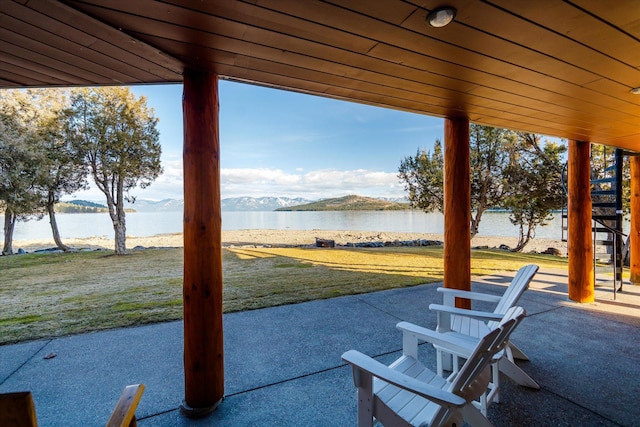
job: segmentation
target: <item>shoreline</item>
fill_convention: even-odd
[[[333,240],[337,246],[345,246],[350,243],[407,241],[420,240],[436,240],[443,241],[443,234],[425,233],[361,231],[345,230],[326,230],[314,229],[310,230],[272,229],[247,229],[243,230],[222,230],[222,247],[247,246],[315,246],[316,238],[329,240]],[[183,233],[170,233],[143,237],[127,236],[126,246],[128,250],[132,249],[138,246],[147,248],[152,247],[183,247]],[[91,236],[93,237],[63,239],[63,243],[73,248],[80,249],[114,249],[114,239],[103,236]],[[567,243],[560,240],[539,238],[533,238],[524,249],[523,253],[535,252],[539,253],[551,248],[557,249],[562,257],[567,255]],[[497,248],[503,245],[514,247],[517,242],[517,237],[503,237],[478,235],[471,240],[471,247],[480,247]],[[53,248],[57,247],[52,238],[40,240],[14,240],[13,245],[14,253],[21,249],[27,252]]]

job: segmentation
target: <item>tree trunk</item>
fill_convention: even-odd
[[[114,221],[115,241],[115,255],[126,255],[126,226],[124,221]]]
[[[629,267],[630,265],[630,255],[631,239],[631,235],[628,235],[625,241],[622,252],[621,257],[622,257],[623,265]]]
[[[55,215],[54,203],[50,194],[47,206],[47,207],[53,238],[58,248],[66,252],[70,250],[70,247],[66,246],[61,240],[59,232]]]
[[[476,211],[475,215],[471,215],[471,224],[470,229],[471,227],[470,238],[473,239],[478,233],[479,226],[481,219],[481,218],[485,210],[485,208],[483,204],[476,209]]]
[[[126,223],[125,214],[122,202],[119,202],[116,206],[116,217],[113,222],[115,234],[115,255],[126,255]]]
[[[15,224],[16,218],[13,212],[8,208],[6,207],[4,217],[5,218],[4,225],[4,244],[2,252],[3,255],[9,255],[13,254],[12,243]]]
[[[524,248],[529,242],[531,238],[532,233],[531,228],[529,225],[527,228],[527,233],[525,234],[523,229],[523,225],[520,226],[519,238],[518,242],[515,248],[510,251],[515,252],[521,252]]]
[[[126,255],[126,222],[124,204],[124,183],[122,179],[119,179],[117,183],[116,193],[115,210],[114,226],[115,236],[115,255]]]

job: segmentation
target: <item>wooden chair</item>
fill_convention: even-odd
[[[438,288],[439,292],[443,293],[443,305],[431,304],[428,309],[438,312],[437,332],[453,335],[470,337],[471,341],[467,347],[466,354],[470,353],[474,346],[481,337],[498,326],[499,322],[504,318],[507,311],[516,304],[539,269],[537,265],[526,265],[519,270],[502,296],[445,288]],[[539,385],[527,374],[515,364],[514,359],[529,360],[527,356],[509,340],[505,350],[506,358],[501,359],[493,368],[493,379],[489,388],[489,393],[481,398],[481,410],[486,415],[487,405],[493,402],[499,402],[499,372],[503,372],[517,383],[530,388],[539,389]],[[435,346],[437,353],[437,374],[443,377],[445,369],[454,372],[459,363],[457,357],[464,357],[462,353],[452,352],[441,346]],[[454,307],[456,297],[467,298],[472,300],[496,303],[495,309],[491,313],[472,310],[459,309]]]
[[[37,421],[35,407],[31,392],[16,392],[14,393],[6,393],[0,394],[0,426],[23,427],[37,427]],[[138,384],[125,387],[106,425],[108,427],[133,427],[137,425],[135,415],[135,411],[143,393],[144,389],[144,384]]]
[[[138,384],[134,385],[129,385],[125,387],[105,427],[133,427],[137,426],[135,412],[145,388],[144,384]]]
[[[0,426],[25,427],[37,427],[37,422],[35,408],[33,398],[31,392],[15,392],[11,393],[4,393],[0,394]]]
[[[342,359],[352,367],[354,382],[358,392],[358,427],[372,427],[374,418],[386,426],[459,426],[464,421],[473,426],[487,427],[492,425],[488,419],[473,405],[473,401],[485,392],[491,376],[489,366],[494,356],[504,348],[511,333],[524,316],[524,309],[515,308],[510,311],[512,317],[480,339],[464,365],[453,378],[445,379],[425,367],[418,359],[418,342],[424,341],[453,348],[462,345],[460,341],[427,329],[419,331],[403,332],[403,355],[389,367],[359,352],[351,350],[342,355]],[[408,324],[402,322],[397,325],[401,329]]]

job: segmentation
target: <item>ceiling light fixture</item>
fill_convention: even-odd
[[[427,17],[427,21],[430,26],[438,28],[444,27],[453,21],[456,15],[456,9],[452,7],[448,6],[444,6],[435,9],[430,12]]]
[[[630,93],[636,95],[640,95],[640,87],[635,87],[637,88],[632,88],[630,91]]]

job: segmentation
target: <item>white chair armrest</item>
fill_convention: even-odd
[[[396,371],[370,357],[363,354],[355,350],[349,350],[342,355],[342,359],[356,369],[363,371],[396,386],[414,393],[443,406],[460,408],[466,404],[466,400],[458,395],[445,391]]]
[[[468,317],[483,321],[500,321],[503,317],[505,313],[482,312],[484,311],[462,309],[438,304],[430,304],[429,309],[433,311],[440,312]]]
[[[449,296],[454,297],[464,298],[479,301],[483,301],[496,303],[499,302],[502,297],[497,295],[488,294],[477,292],[460,290],[458,289],[438,287],[437,291]]]
[[[448,349],[451,352],[462,355],[469,356],[477,344],[477,340],[471,338],[458,333],[441,333],[407,322],[401,322],[396,325],[396,328],[402,331],[403,335],[408,334],[415,336],[418,340],[431,343],[436,346]]]

